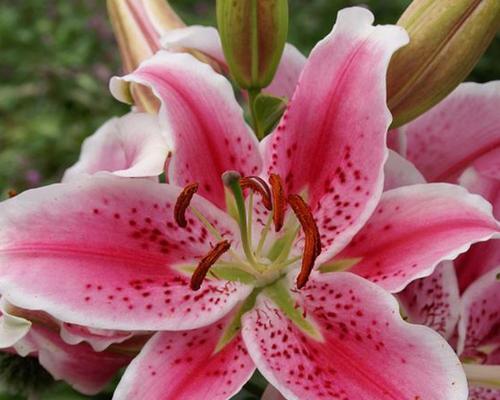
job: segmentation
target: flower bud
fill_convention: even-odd
[[[273,78],[280,60],[286,40],[288,28],[288,0],[217,0],[217,21],[225,56],[232,76],[240,87],[246,89],[260,89],[269,85]]]
[[[399,126],[417,117],[439,102],[467,77],[494,37],[500,26],[500,0],[495,0],[414,0],[397,23],[407,30],[410,37],[410,44],[399,50],[392,58],[388,72],[388,105],[394,117],[393,127]]]
[[[135,70],[141,62],[150,57],[160,49],[160,37],[164,31],[186,26],[172,9],[166,0],[107,0],[108,12],[120,50],[124,72],[129,73]],[[148,88],[133,84],[130,89],[132,97],[138,107],[148,112],[156,112],[159,107],[158,101]]]

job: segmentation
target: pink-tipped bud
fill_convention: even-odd
[[[160,37],[164,31],[186,26],[173,10],[166,0],[107,0],[107,6],[109,15],[121,54],[124,72],[129,73],[135,70],[141,62],[149,58],[160,49]],[[156,112],[159,107],[158,101],[148,88],[133,84],[130,90],[134,103],[141,109],[148,112]]]

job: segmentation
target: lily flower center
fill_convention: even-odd
[[[297,278],[297,289],[302,288],[307,282],[315,262],[321,251],[320,235],[309,206],[299,194],[286,195],[281,177],[276,174],[271,174],[268,183],[262,178],[255,176],[242,177],[236,171],[228,171],[221,177],[228,191],[228,213],[238,222],[242,254],[231,247],[232,243],[224,238],[202,213],[189,204],[198,189],[198,183],[188,184],[178,197],[174,210],[174,217],[180,227],[185,228],[187,224],[185,213],[189,209],[214,237],[218,241],[208,253],[194,266],[187,268],[191,275],[191,290],[199,290],[205,278],[225,279],[229,281],[240,281],[251,284],[256,287],[262,287],[272,284],[284,275],[301,260],[301,268]],[[267,216],[267,220],[263,225],[254,223],[254,194],[258,196]],[[292,251],[302,229],[304,236],[303,254],[293,256]],[[296,217],[285,219],[288,205]],[[270,234],[273,226],[276,234]],[[249,192],[246,199],[243,191]]]

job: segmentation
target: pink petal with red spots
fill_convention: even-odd
[[[102,171],[109,171],[119,176],[132,177],[156,177],[164,172],[164,166],[169,148],[162,136],[157,117],[150,114],[136,113],[130,113],[120,118],[114,118],[108,121],[83,143],[79,161],[65,172],[63,181],[77,179],[83,174],[92,174]]]
[[[418,278],[430,275],[440,261],[453,259],[468,249],[472,243],[488,240],[500,232],[499,224],[491,215],[491,205],[479,196],[470,194],[462,187],[456,185],[436,183],[406,186],[385,192],[377,208],[365,226],[335,259],[361,258],[361,260],[349,270],[368,279],[393,292],[401,291],[409,283]]]
[[[500,220],[500,177],[496,178],[483,174],[475,167],[471,167],[464,171],[464,173],[460,176],[459,181],[460,184],[465,187],[471,192],[481,195],[493,205],[493,212],[496,218]]]
[[[459,282],[460,290],[463,291],[475,280],[492,269],[500,265],[500,240],[490,240],[490,241],[473,245],[470,250],[459,257],[455,263]],[[471,192],[479,194],[492,203],[494,216],[498,219],[500,218],[500,180],[482,174],[474,167],[469,167],[461,176],[459,180],[460,184],[465,187]]]
[[[67,382],[78,391],[88,395],[95,394],[103,390],[119,369],[131,362],[131,356],[110,352],[94,352],[88,344],[69,345],[62,341],[58,334],[40,325],[33,325],[31,331],[22,341],[26,342],[25,346],[30,348],[38,358],[41,365],[56,379],[61,379]]]
[[[94,329],[83,326],[67,323],[61,323],[60,333],[61,337],[67,344],[74,345],[84,342],[88,343],[92,347],[94,351],[102,351],[109,347],[112,344],[117,343],[121,343],[134,336],[133,332]]]
[[[160,119],[175,150],[169,165],[170,182],[183,186],[189,183],[196,182],[200,183],[199,193],[221,208],[225,208],[224,187],[220,176],[227,170],[237,170],[243,175],[254,175],[260,172],[261,164],[257,140],[244,121],[243,112],[236,100],[230,83],[208,65],[199,61],[189,54],[160,51],[154,56],[141,64],[135,72],[120,79],[114,77],[111,83],[111,88],[116,97],[120,99],[120,85],[126,85],[126,82],[135,82],[151,87],[156,96],[161,100]]]
[[[471,386],[470,389],[469,396],[469,400],[499,400],[500,398],[500,389],[487,388],[474,386]]]
[[[475,244],[465,253],[459,256],[455,261],[456,270],[458,278],[460,291],[462,292],[471,284],[480,277],[500,265],[500,240],[494,239],[486,242]]]
[[[500,364],[500,311],[499,307],[500,297],[500,266],[480,278],[468,287],[462,296],[461,319],[459,323],[459,330],[458,353],[462,356],[475,358],[479,363],[494,364]]]
[[[360,8],[349,8],[340,11],[333,31],[314,48],[304,68],[295,93],[278,127],[266,143],[265,156],[265,171],[279,174],[285,182],[288,193],[301,193],[306,190],[308,199],[317,220],[324,248],[320,257],[323,261],[345,245],[370,215],[377,203],[383,186],[383,165],[387,156],[386,135],[391,117],[386,105],[386,69],[392,54],[408,41],[405,31],[397,26],[372,26],[373,16],[368,10]]]
[[[287,400],[281,394],[274,386],[270,385],[268,385],[266,389],[261,398],[261,400]]]
[[[208,280],[198,292],[192,292],[189,287],[190,278],[172,267],[184,263],[196,264],[211,248],[211,244],[216,242],[191,212],[187,213],[188,226],[184,229],[177,227],[173,217],[173,207],[180,190],[172,186],[144,180],[133,180],[104,175],[85,178],[71,183],[54,185],[25,192],[0,204],[0,292],[11,302],[22,308],[41,310],[62,321],[100,329],[131,330],[179,330],[207,325],[222,317],[252,290],[242,284]],[[233,239],[238,227],[227,215],[199,196],[195,196],[192,203],[229,240]],[[237,248],[238,242],[233,240],[233,248]]]
[[[320,330],[323,340],[318,341],[299,330],[270,299],[261,294],[254,309],[243,317],[243,337],[250,354],[260,371],[288,400],[343,399],[397,400],[406,399],[449,400],[465,400],[467,396],[466,379],[458,359],[451,348],[441,336],[427,327],[408,324],[401,319],[397,303],[392,296],[379,287],[353,274],[347,273],[316,274],[304,289],[294,294],[296,302]],[[294,276],[290,276],[289,284],[293,285]]]
[[[389,156],[384,167],[384,191],[396,188],[402,186],[425,183],[425,179],[413,164],[392,150],[389,150]]]
[[[165,33],[162,37],[162,44],[164,48],[171,50],[179,50],[183,48],[195,49],[204,53],[214,59],[227,70],[228,69],[224,55],[219,35],[216,29],[212,27],[200,26],[189,26],[189,27],[172,30]],[[283,54],[272,83],[262,91],[275,96],[281,96],[289,98],[293,95],[298,79],[306,61],[306,58],[293,45],[286,43]]]
[[[139,355],[129,366],[115,392],[114,400],[138,399],[145,400],[170,399],[193,399],[225,400],[236,394],[251,376],[255,367],[246,350],[239,334],[220,351],[216,352],[216,347],[230,319],[226,317],[225,319],[204,328],[182,332],[159,332],[148,342]]]
[[[425,325],[440,333],[444,338],[449,339],[454,334],[455,328],[459,318],[459,306],[460,300],[458,288],[458,284],[453,263],[449,261],[445,261],[438,265],[432,275],[415,281],[409,284],[402,292],[398,294],[398,298],[408,318],[409,322]]]
[[[443,101],[423,115],[404,127],[407,137],[407,158],[414,163],[424,175],[428,181],[455,181],[461,172],[477,159],[496,148],[500,147],[500,138],[498,134],[500,127],[500,81],[495,81],[484,84],[468,83],[462,84]]]

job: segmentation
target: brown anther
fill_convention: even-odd
[[[197,191],[199,186],[197,183],[193,183],[186,186],[182,191],[178,197],[174,209],[174,218],[176,222],[179,226],[183,228],[187,226],[187,221],[185,215],[187,209],[194,195]]]
[[[16,190],[14,189],[9,189],[7,192],[7,196],[10,198],[12,198],[16,196],[18,194]]]
[[[303,254],[301,270],[297,278],[296,284],[299,289],[305,286],[310,275],[316,259],[319,255],[321,251],[321,246],[320,235],[315,221],[310,208],[304,200],[298,194],[292,194],[288,196],[288,202],[290,205],[303,229],[305,237],[304,253]]]
[[[190,288],[195,291],[200,289],[202,283],[211,267],[223,254],[229,250],[230,244],[228,240],[223,240],[215,245],[212,249],[207,255],[202,258],[193,274],[191,278],[190,284]]]
[[[283,226],[286,208],[286,201],[284,188],[283,183],[279,175],[275,174],[271,174],[269,178],[269,182],[271,187],[273,204],[273,220],[275,227],[276,232],[280,231]]]
[[[264,207],[270,211],[272,210],[271,196],[271,192],[266,182],[262,178],[255,176],[247,176],[249,177],[244,177],[240,179],[240,185],[242,190],[249,189],[253,191],[258,193],[261,197]]]

